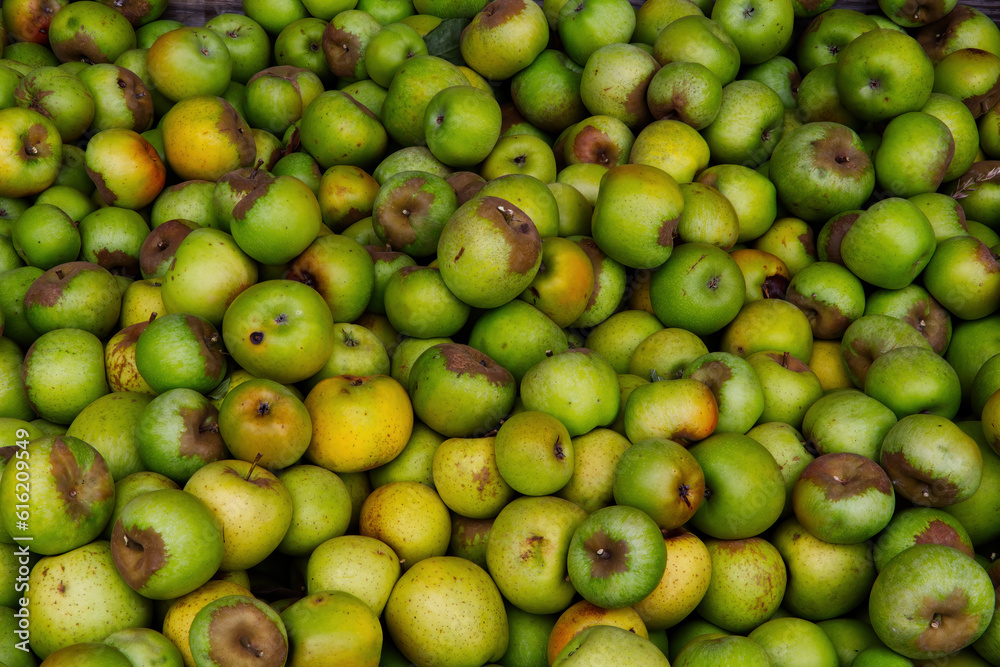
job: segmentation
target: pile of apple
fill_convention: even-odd
[[[167,0],[3,0],[0,32],[0,664],[96,667],[283,665],[556,666],[1000,665],[999,564],[1000,500],[1000,28],[987,14],[954,1],[882,0],[872,16],[819,0],[500,0],[258,0],[195,27],[162,18]]]

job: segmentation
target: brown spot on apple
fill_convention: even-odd
[[[117,66],[118,70],[117,85],[122,91],[122,97],[133,118],[133,125],[131,129],[138,132],[142,132],[151,127],[155,111],[152,98],[146,85],[133,71],[121,66]]]
[[[256,157],[256,144],[251,129],[228,101],[222,100],[222,111],[215,128],[234,145],[239,156],[239,164],[244,167],[252,165]]]
[[[978,631],[980,619],[978,615],[967,613],[968,595],[964,590],[956,587],[944,598],[929,595],[923,598],[921,607],[918,612],[918,618],[926,620],[928,628],[916,638],[915,646],[918,650],[942,655],[952,653],[966,646],[975,638]]]
[[[674,240],[678,235],[677,229],[682,216],[662,221],[658,231],[657,242],[660,247],[673,247]]]
[[[426,178],[415,176],[396,186],[389,189],[384,200],[373,211],[374,222],[381,228],[385,242],[397,249],[417,240],[418,236],[411,219],[421,222],[426,218],[435,200],[434,192],[422,190],[427,184]]]
[[[259,667],[279,667],[287,662],[288,642],[278,625],[261,609],[250,602],[241,602],[219,607],[213,610],[207,631],[209,637],[214,640],[210,642],[209,659],[217,664],[244,665],[259,665]]]
[[[818,457],[807,465],[798,478],[802,482],[809,482],[825,491],[825,499],[832,501],[838,501],[865,494],[873,489],[887,496],[893,496],[892,485],[887,475],[876,462],[862,455],[849,452],[835,452]]]
[[[480,29],[492,30],[509,21],[514,21],[521,13],[525,11],[526,4],[526,0],[495,0],[488,4],[481,10],[478,21]]]
[[[486,196],[481,199],[476,212],[479,217],[489,223],[501,233],[510,248],[507,258],[507,267],[510,272],[523,275],[532,271],[537,267],[541,251],[541,239],[534,224],[526,213],[505,199],[493,196]]]
[[[935,477],[933,471],[927,471],[914,467],[909,461],[903,451],[883,452],[881,458],[882,467],[889,476],[895,489],[904,497],[919,506],[942,507],[953,504],[960,493],[958,487],[946,477]]]
[[[572,153],[579,163],[595,163],[610,167],[618,163],[621,153],[620,149],[604,131],[590,125],[585,125],[572,141]]]
[[[92,513],[92,506],[106,501],[114,496],[114,490],[105,459],[97,452],[90,467],[85,471],[80,468],[77,458],[61,436],[55,436],[49,455],[50,472],[59,496],[63,500],[64,510],[69,519],[78,523],[90,517]]]
[[[592,579],[600,580],[629,571],[629,558],[630,548],[626,540],[616,540],[612,538],[603,530],[599,530],[584,540],[583,545],[586,556],[591,560],[590,574]]]
[[[954,527],[939,519],[932,519],[928,523],[926,528],[918,533],[914,537],[914,544],[921,544],[927,543],[936,544],[940,544],[950,546],[966,554],[971,558],[975,556],[974,552],[966,543],[962,541],[961,537]]]
[[[455,343],[442,343],[435,346],[444,362],[445,369],[459,376],[465,374],[483,376],[489,384],[496,386],[508,386],[514,382],[513,378],[509,371],[488,356],[471,346]]]
[[[113,528],[111,539],[111,552],[116,568],[129,586],[137,591],[145,586],[150,577],[163,567],[168,561],[167,551],[161,535],[151,527],[135,527],[127,531],[119,517]]]

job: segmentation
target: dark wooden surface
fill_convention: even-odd
[[[222,13],[242,13],[242,0],[170,0],[168,8],[162,18],[168,18],[177,20],[188,25],[201,25],[210,18]],[[961,4],[975,7],[991,17],[996,21],[1000,22],[1000,0],[959,0]],[[867,13],[880,11],[876,0],[838,0],[834,6],[863,11]],[[632,0],[634,4],[642,4],[637,0]]]

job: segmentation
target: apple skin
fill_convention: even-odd
[[[894,490],[915,505],[941,507],[966,500],[973,495],[981,483],[983,463],[981,451],[975,440],[946,418],[927,414],[914,414],[903,417],[887,434],[882,444],[880,461],[893,483]]]
[[[792,130],[780,140],[771,155],[770,174],[779,198],[791,214],[815,223],[824,222],[839,213],[860,208],[872,193],[876,180],[876,172],[856,132],[843,124],[826,121],[807,123]]]
[[[525,409],[545,412],[562,421],[571,436],[581,435],[597,427],[610,425],[618,414],[620,397],[617,375],[609,363],[597,354],[585,348],[571,348],[566,351],[543,359],[526,371],[520,383],[520,394]],[[572,377],[571,386],[564,384],[564,379]]]
[[[550,664],[554,667],[595,667],[619,660],[623,660],[635,667],[665,667],[669,664],[665,656],[655,644],[638,634],[622,628],[608,625],[595,625],[583,630],[572,638]]]
[[[385,610],[386,627],[396,646],[418,666],[476,664],[499,660],[507,650],[509,629],[503,599],[497,587],[485,570],[471,562],[455,557],[442,556],[423,560],[404,573],[391,594]]]
[[[852,388],[828,393],[814,402],[807,411],[803,419],[802,433],[819,454],[826,454],[847,451],[863,455],[878,462],[882,439],[897,421],[895,414],[876,400]]]
[[[362,600],[349,592],[338,590],[331,590],[312,593],[295,601],[281,612],[281,621],[288,636],[288,665],[307,664],[320,660],[332,660],[340,664],[351,664],[360,667],[374,667],[383,653],[383,630],[374,611]]]
[[[44,659],[61,648],[82,642],[99,642],[115,631],[135,627],[149,627],[153,621],[153,601],[143,597],[127,586],[115,569],[108,541],[97,540],[61,554],[40,559],[31,570],[27,580],[27,604],[25,608],[31,620],[30,646],[35,655]],[[100,603],[98,607],[91,606],[96,602]],[[76,582],[68,587],[67,582]]]
[[[400,575],[401,569],[399,558],[389,545],[376,538],[353,534],[330,538],[317,546],[309,556],[306,566],[306,591],[308,595],[315,595],[324,591],[339,590],[357,597],[367,604],[377,615],[381,615],[393,587]]]
[[[771,2],[759,2],[748,11],[745,5],[737,0],[717,0],[711,11],[711,18],[722,26],[733,40],[739,51],[742,63],[748,65],[761,63],[781,53],[792,39],[792,29],[795,16],[793,3],[782,0]]]
[[[728,325],[739,313],[744,304],[745,281],[737,263],[722,249],[705,243],[685,243],[674,248],[670,257],[654,272],[649,285],[652,310],[664,326],[684,328],[698,335],[710,335]]]
[[[871,122],[887,120],[906,112],[919,110],[926,102],[932,91],[934,80],[934,65],[916,40],[905,33],[880,28],[863,33],[845,46],[838,55],[836,67],[836,82],[841,101],[848,110],[863,120]]]
[[[595,511],[582,521],[573,534],[567,556],[567,568],[570,580],[579,593],[591,603],[605,608],[614,609],[630,606],[639,602],[654,590],[662,577],[666,563],[666,547],[658,526],[643,510],[625,505],[613,505]]]
[[[819,626],[807,620],[791,617],[770,619],[750,632],[747,638],[761,644],[774,663],[781,664],[787,661],[797,661],[802,660],[804,664],[817,665],[832,665],[840,663],[833,643]]]
[[[785,503],[785,487],[779,466],[767,448],[747,436],[733,433],[722,433],[711,436],[690,448],[690,452],[698,461],[705,475],[706,497],[690,522],[693,527],[718,539],[743,539],[762,533],[779,518]]]
[[[877,573],[872,556],[872,546],[870,541],[847,545],[835,545],[814,537],[792,516],[775,527],[771,535],[771,542],[779,552],[788,569],[788,581],[782,606],[795,616],[814,621],[829,619],[847,614],[866,599]]]
[[[863,542],[877,535],[891,520],[895,506],[895,498],[889,478],[876,462],[860,454],[843,452],[823,455],[814,460],[803,470],[795,484],[792,494],[792,504],[797,520],[813,535],[832,544],[853,544]]]
[[[870,284],[887,289],[898,289],[908,286],[929,262],[937,246],[933,230],[925,214],[913,202],[897,197],[889,197],[874,204],[861,213],[844,236],[841,248],[844,264],[858,277]],[[879,248],[879,252],[891,252],[895,260],[877,265],[871,265],[873,248]]]
[[[488,569],[504,597],[524,611],[537,614],[560,613],[568,607],[576,592],[568,577],[566,566],[569,545],[575,530],[587,515],[586,511],[570,501],[550,496],[532,497],[528,496],[513,500],[498,514],[491,529],[486,553]],[[520,558],[525,551],[533,555],[527,559]]]
[[[725,86],[736,78],[741,62],[741,55],[734,41],[720,24],[703,15],[693,15],[679,18],[664,27],[653,42],[653,54],[662,67],[673,62],[693,62],[705,66],[716,76],[720,85]]]
[[[865,382],[865,393],[892,409],[898,419],[908,415],[920,413],[937,415],[952,419],[957,415],[960,407],[961,390],[959,378],[954,370],[942,357],[923,347],[898,347],[874,360],[868,370]],[[910,378],[906,385],[906,390],[898,393],[888,387],[903,376],[908,374]]]
[[[896,514],[875,542],[874,555],[876,567],[883,570],[892,558],[914,544],[925,543],[944,544],[953,547],[971,557],[975,556],[971,540],[966,530],[958,520],[941,509],[921,507],[912,507],[903,510]]]
[[[130,586],[145,597],[162,600],[175,598],[193,591],[209,580],[219,568],[223,555],[223,538],[221,525],[206,504],[192,495],[176,489],[163,489],[142,494],[126,505],[116,519],[111,538],[111,549],[116,568]]]
[[[184,485],[184,491],[197,497],[207,505],[222,526],[224,549],[220,567],[225,570],[243,570],[259,563],[274,550],[281,541],[291,523],[292,505],[290,494],[274,474],[249,462],[234,460],[221,460],[207,464],[194,473]]]
[[[63,144],[58,129],[54,123],[37,111],[15,107],[0,110],[0,146],[5,157],[0,162],[0,197],[21,197],[40,193],[53,183],[60,169]]]
[[[701,617],[725,630],[736,634],[748,632],[770,618],[780,604],[787,585],[787,576],[783,560],[779,552],[772,544],[759,537],[751,537],[746,539],[727,540],[709,539],[705,543],[710,555],[712,564],[712,576],[706,593],[696,610]]]
[[[869,609],[872,626],[881,640],[890,648],[905,656],[916,659],[936,659],[965,647],[977,639],[986,629],[992,616],[995,598],[989,576],[976,562],[952,547],[938,544],[916,544],[893,558],[880,573],[872,587]],[[912,579],[915,572],[927,575],[918,581]]]

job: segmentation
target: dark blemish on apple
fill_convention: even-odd
[[[917,650],[942,654],[955,652],[969,643],[978,635],[980,620],[978,616],[965,611],[969,603],[966,591],[956,587],[943,599],[935,595],[923,598],[921,607],[916,616],[927,621],[927,629],[918,636],[914,643]]]
[[[250,341],[253,345],[258,345],[262,343],[264,339],[264,332],[256,331],[251,333],[249,337]]]
[[[185,426],[179,440],[178,452],[183,456],[190,456],[197,457],[206,463],[221,459],[226,450],[218,429],[218,410],[209,403],[199,408],[183,408],[178,412]]]
[[[902,451],[891,452],[887,453],[883,451],[881,458],[882,467],[889,476],[899,493],[916,505],[935,507],[943,507],[954,503],[959,491],[958,487],[946,478],[936,479],[929,474],[912,466]]]
[[[33,281],[25,293],[22,301],[24,310],[37,306],[50,307],[59,303],[66,285],[80,273],[99,270],[94,264],[83,261],[75,261],[62,264],[49,269]]]
[[[236,147],[240,165],[247,166],[252,165],[256,157],[256,145],[249,127],[239,114],[235,110],[230,103],[220,98],[222,106],[222,112],[216,126],[219,132],[224,136]]]
[[[627,557],[630,552],[630,547],[626,540],[615,540],[602,530],[598,530],[592,535],[584,540],[583,545],[585,553],[591,560],[590,574],[593,579],[605,579],[614,575],[629,571],[629,561]]]
[[[133,121],[132,129],[138,132],[142,132],[151,126],[154,114],[154,108],[152,98],[144,82],[133,72],[125,67],[117,66],[118,70],[117,84],[124,92],[122,96],[129,111],[132,115]]]
[[[374,207],[372,214],[374,223],[382,229],[384,240],[393,247],[400,248],[412,243],[418,239],[417,229],[425,227],[430,217],[430,212],[435,200],[434,193],[422,190],[427,184],[426,178],[417,176],[389,189],[386,198]]]
[[[732,371],[727,365],[718,360],[713,360],[705,363],[693,372],[688,378],[699,381],[706,385],[717,398],[718,392],[725,383],[732,378]]]
[[[463,245],[455,256],[453,261],[457,262],[461,257],[464,254],[465,248]]]
[[[58,583],[57,589],[60,594],[65,594],[66,588],[64,582],[65,581],[60,580],[59,585]]]
[[[116,275],[121,275],[135,279],[140,276],[139,265],[139,261],[137,257],[132,256],[121,250],[109,250],[106,248],[101,248],[95,252],[96,263],[107,270]]]
[[[458,376],[465,374],[483,376],[489,384],[496,386],[510,386],[514,381],[509,371],[497,363],[490,357],[470,346],[456,343],[441,343],[433,347],[444,361],[445,368]]]
[[[113,527],[111,539],[111,554],[117,570],[132,589],[139,589],[146,585],[148,579],[167,563],[166,550],[161,534],[151,528],[134,528],[127,533],[120,518]]]
[[[873,489],[888,496],[893,494],[891,482],[886,474],[876,462],[862,455],[848,452],[838,452],[822,456],[809,463],[800,475],[799,479],[811,482],[826,491],[825,498],[831,501],[838,501],[864,494]]]
[[[588,124],[575,137],[572,144],[572,151],[578,162],[595,163],[609,166],[618,162],[621,152],[608,135],[604,132]]]
[[[103,457],[99,455],[95,456],[88,470],[84,472],[80,467],[79,462],[62,436],[56,436],[51,446],[49,457],[50,472],[58,494],[64,499],[64,510],[71,520],[78,523],[91,517],[93,505],[102,503],[114,497],[114,489],[106,463]]]
[[[48,131],[44,125],[40,123],[36,123],[29,127],[24,135],[24,139],[20,153],[23,159],[42,158],[48,157],[51,153],[51,146],[47,143],[48,135]]]
[[[512,20],[524,11],[525,5],[525,0],[496,0],[488,5],[481,11],[478,21],[481,28],[491,29]]]
[[[934,544],[941,544],[950,546],[963,552],[971,558],[975,556],[974,552],[966,543],[962,541],[961,537],[953,527],[939,519],[932,519],[928,524],[926,528],[914,536],[914,543],[917,544],[929,543]]]
[[[479,494],[481,495],[491,481],[492,477],[489,467],[484,465],[472,475],[473,480],[477,485],[476,487]]]
[[[343,78],[354,78],[355,70],[364,52],[361,42],[358,36],[329,22],[322,35],[321,46],[327,64],[330,70],[335,76]]]
[[[561,461],[565,460],[566,456],[565,450],[561,441],[557,439],[554,445],[554,455],[557,460]]]
[[[209,636],[218,639],[210,643],[209,658],[218,664],[234,663],[241,664],[255,664],[264,667],[277,667],[285,664],[288,651],[288,642],[282,634],[278,625],[260,609],[250,602],[240,602],[229,606],[217,608],[212,615],[207,631]]]
[[[662,221],[658,231],[657,244],[662,247],[673,247],[674,240],[678,235],[677,229],[682,216],[677,217]]]

